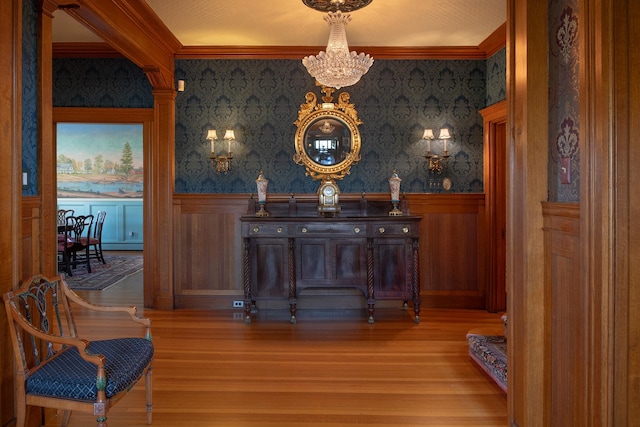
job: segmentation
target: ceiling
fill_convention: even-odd
[[[184,46],[325,46],[328,38],[328,25],[323,21],[324,14],[308,7],[300,0],[146,0],[149,5]],[[406,47],[453,46],[477,46],[506,21],[506,0],[373,0],[369,6],[351,13],[351,23],[346,27],[349,45],[354,46]],[[102,40],[61,10],[54,12],[53,29],[53,42],[98,42]]]

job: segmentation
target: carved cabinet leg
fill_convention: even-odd
[[[293,325],[297,323],[296,316],[297,308],[297,304],[295,270],[295,240],[291,238],[289,241],[288,259],[289,269],[288,279],[289,283],[289,298],[290,312],[291,316],[290,321]]]
[[[375,300],[374,279],[374,264],[373,243],[373,239],[367,239],[367,292],[368,314],[368,323],[374,323]]]
[[[413,247],[412,284],[412,288],[414,311],[415,316],[413,321],[416,323],[420,323],[420,312],[421,300],[420,293],[419,270],[419,252],[418,254],[419,244],[418,239],[413,239],[412,245]]]
[[[246,238],[244,240],[243,263],[243,277],[244,297],[245,323],[251,323],[251,314],[253,303],[251,293],[251,284],[250,277],[251,279],[250,260],[250,239]]]

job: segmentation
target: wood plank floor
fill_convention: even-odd
[[[409,314],[400,308],[376,309],[376,324],[366,323],[366,313],[361,311],[321,312],[299,310],[297,325],[288,324],[288,313],[280,310],[262,311],[254,323],[246,325],[238,311],[142,310],[151,320],[156,353],[153,374],[153,425],[157,427],[193,426],[258,427],[375,425],[380,426],[507,426],[507,397],[468,357],[465,335],[468,330],[480,327],[501,328],[499,314],[468,310],[423,310],[421,324],[414,324]],[[142,381],[108,413],[109,426],[146,426],[144,386]],[[84,292],[83,296],[92,301],[105,304],[132,304],[142,307],[142,287],[140,277],[134,277],[105,291]],[[75,317],[90,337],[104,337],[106,332],[121,332],[126,330],[117,319],[103,320],[80,313]],[[93,416],[74,412],[69,426],[95,426]],[[55,416],[47,420],[46,426],[54,426],[58,421]]]

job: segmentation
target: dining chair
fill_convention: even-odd
[[[62,410],[62,425],[67,426],[72,411],[92,413],[96,418],[96,427],[107,427],[107,412],[144,377],[146,389],[146,423],[152,424],[152,381],[151,377],[154,349],[151,339],[150,319],[137,316],[135,307],[95,305],[86,301],[71,290],[62,275],[52,278],[36,275],[23,282],[20,288],[3,294],[3,299],[8,323],[7,336],[3,338],[3,345],[13,345],[13,363],[6,363],[8,370],[13,365],[14,373],[4,372],[15,377],[15,390],[16,426],[26,426],[29,414],[38,414],[27,407],[34,406]],[[105,320],[112,319],[116,316],[124,316],[123,328],[103,328],[106,333],[97,341],[82,335],[82,322],[76,323],[73,313],[74,309],[91,312],[92,318],[103,315]],[[138,425],[142,423],[143,408],[139,414],[130,414],[131,423]],[[27,425],[35,425],[33,418]]]
[[[59,270],[65,272],[72,277],[72,266],[75,270],[78,264],[86,264],[88,273],[91,273],[89,242],[94,215],[79,216],[70,216],[66,218],[66,224],[63,235],[63,238],[58,240],[58,252],[61,256],[61,261],[59,264]]]
[[[104,264],[106,264],[104,257],[102,246],[102,235],[103,227],[106,216],[106,211],[98,211],[95,218],[95,223],[93,227],[93,235],[89,239],[89,244],[90,250],[93,249],[93,252],[90,256],[91,258],[100,260]]]
[[[57,224],[59,232],[62,231],[60,227],[64,227],[66,224],[66,218],[69,216],[73,216],[75,211],[72,209],[64,210],[66,209],[59,209],[57,212]]]

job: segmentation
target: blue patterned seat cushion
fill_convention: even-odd
[[[82,359],[76,347],[71,347],[50,359],[45,364],[35,371],[27,381],[26,390],[28,394],[77,399],[85,401],[95,401],[97,397],[97,390],[96,381],[97,369],[95,365]],[[106,358],[105,372],[106,378],[106,396],[109,398],[131,387],[134,382],[141,376],[145,368],[153,358],[154,350],[152,342],[143,338],[121,338],[109,340],[96,341],[90,342],[89,349],[93,354],[103,354]]]

